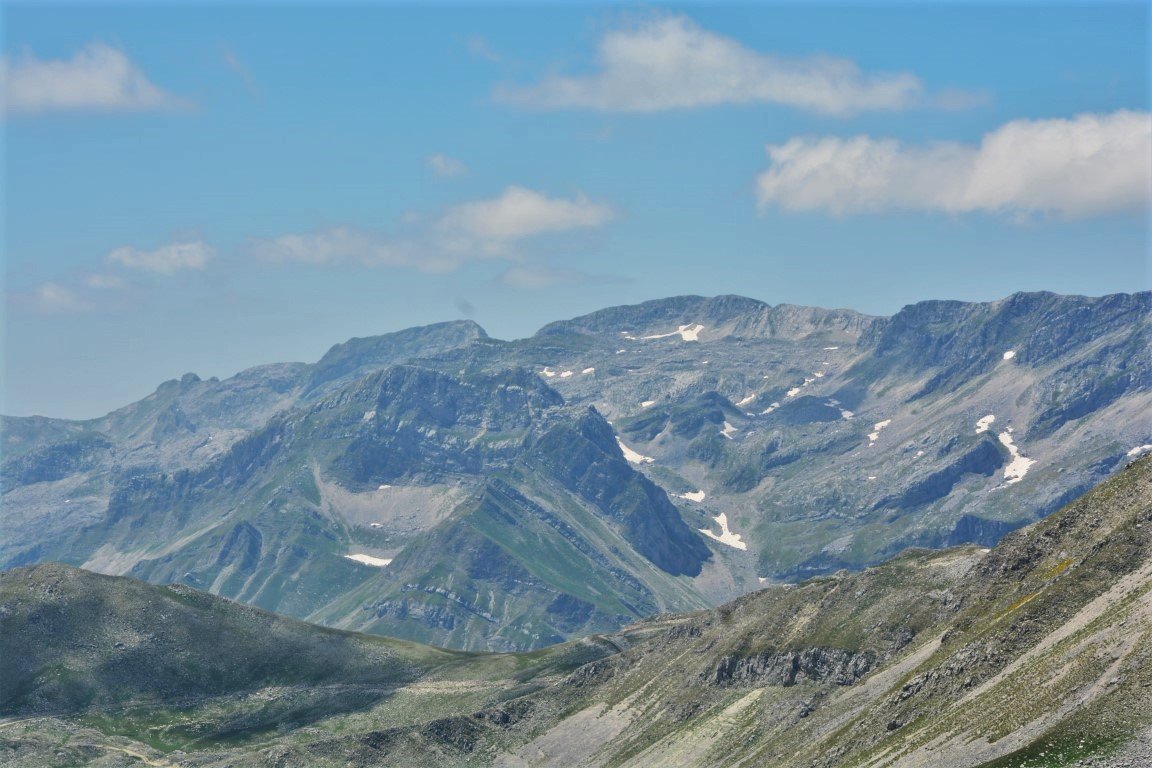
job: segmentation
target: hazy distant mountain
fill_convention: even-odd
[[[586,766],[759,766],[787,768],[850,766],[1144,765],[1152,716],[1152,457],[1140,460],[1048,519],[1011,534],[994,549],[913,550],[879,566],[761,590],[713,610],[650,619],[614,633],[523,654],[469,654],[310,626],[182,587],[160,587],[49,564],[0,574],[0,716],[0,746],[6,765],[132,765],[138,760],[169,766]]]
[[[1084,298],[1036,292],[985,304],[927,301],[887,318],[729,297],[680,297],[602,311],[548,325],[533,337],[511,342],[491,339],[473,322],[448,323],[337,344],[319,363],[261,366],[221,382],[189,376],[165,384],[146,399],[91,422],[9,417],[3,420],[3,567],[55,560],[158,582],[175,581],[302,618],[466,649],[522,650],[620,626],[641,617],[717,604],[771,581],[875,564],[910,546],[986,545],[1060,506],[1152,446],[1151,293]]]

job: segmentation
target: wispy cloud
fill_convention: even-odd
[[[532,86],[498,86],[494,97],[505,102],[546,109],[575,108],[630,112],[647,112],[731,104],[772,103],[839,117],[870,110],[897,110],[919,105],[929,105],[921,79],[911,73],[865,73],[851,60],[829,56],[787,57],[751,50],[735,40],[704,29],[685,16],[664,16],[607,32],[600,40],[597,51],[598,70],[585,76],[551,76]],[[947,100],[958,105],[961,92],[952,91]]]
[[[252,238],[248,248],[257,259],[270,263],[317,265],[331,265],[354,264],[370,267],[406,267],[428,272],[439,272],[451,270],[458,262],[438,257],[435,252],[421,249],[417,241],[390,237],[386,234],[349,227],[333,227],[310,233],[292,233],[270,238]]]
[[[450,208],[421,227],[419,231],[402,236],[347,227],[336,227],[314,232],[251,240],[250,249],[256,257],[267,262],[321,265],[355,264],[371,267],[405,267],[427,272],[449,272],[470,261],[494,259],[516,260],[524,257],[520,247],[524,242],[539,237],[600,228],[612,219],[615,213],[611,206],[580,195],[570,198],[552,197],[520,186],[510,186],[496,197],[464,203]]]
[[[113,290],[121,288],[126,285],[126,281],[120,276],[106,273],[91,273],[86,275],[82,279],[83,285],[88,288],[101,291]]]
[[[513,265],[500,274],[498,281],[502,284],[517,288],[538,289],[562,285],[604,285],[625,283],[629,280],[616,276],[591,274],[577,270],[544,265],[532,265]]]
[[[466,44],[468,51],[474,56],[493,63],[497,63],[503,60],[503,56],[493,48],[487,39],[482,36],[476,35],[468,38]]]
[[[427,165],[437,177],[444,178],[449,178],[464,175],[468,172],[466,165],[461,161],[441,153],[437,153],[427,157]]]
[[[263,93],[259,85],[251,73],[231,48],[223,45],[220,50],[221,59],[228,68],[239,77],[250,96],[257,101],[263,101]]]
[[[140,297],[150,282],[141,273],[170,280],[178,272],[203,270],[217,252],[212,246],[202,241],[169,243],[151,251],[128,246],[115,248],[105,256],[102,267],[75,270],[39,284],[29,289],[12,291],[9,295],[13,307],[21,311],[39,314],[80,314],[124,306],[125,301]]]
[[[83,313],[91,308],[90,303],[86,301],[73,289],[58,282],[49,281],[40,284],[27,291],[13,292],[10,297],[13,307],[27,312],[50,315]]]
[[[128,268],[163,275],[169,275],[182,270],[201,270],[216,254],[216,250],[206,242],[197,240],[167,244],[152,250],[144,250],[130,246],[125,246],[114,249],[107,255],[107,262]]]
[[[0,57],[0,90],[3,96],[4,111],[13,114],[29,114],[64,111],[144,112],[189,108],[190,104],[157,86],[119,49],[100,43],[90,43],[69,59],[46,60],[38,58],[30,52]]]
[[[1146,211],[1152,200],[1152,113],[1120,111],[1108,114],[1083,114],[1070,119],[1022,120],[1010,122],[985,135],[978,145],[947,142],[909,147],[898,141],[865,136],[800,138],[766,148],[771,165],[757,179],[757,198],[761,207],[775,206],[790,211],[824,211],[837,214],[906,210],[937,211],[959,214],[977,211],[1011,215],[1055,214],[1069,219],[1125,211]]]

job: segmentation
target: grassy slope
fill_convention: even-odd
[[[1070,765],[1086,754],[1109,750],[1152,724],[1152,458],[1145,458],[1059,513],[1011,535],[989,554],[972,547],[939,552],[911,551],[882,566],[749,595],[717,610],[651,619],[612,637],[592,638],[528,654],[455,654],[387,640],[317,629],[205,596],[49,567],[5,574],[0,599],[10,622],[14,595],[26,601],[22,620],[31,628],[62,611],[69,619],[16,651],[39,653],[38,694],[24,692],[20,707],[58,692],[54,670],[63,667],[111,718],[86,720],[101,731],[80,731],[73,718],[19,725],[0,733],[0,745],[60,745],[59,733],[74,734],[75,762],[85,762],[79,746],[122,732],[160,747],[199,747],[196,765],[489,765],[608,765],[889,766]],[[141,679],[138,694],[155,698],[132,709],[92,681],[119,679],[108,642],[124,635],[124,612],[156,660],[175,654],[179,663],[156,679]],[[221,691],[211,674],[190,673],[214,651],[248,673]],[[213,640],[200,624],[199,641],[165,628],[164,612],[173,626],[223,615],[226,630]],[[247,667],[242,653],[266,654],[269,647],[286,649],[278,665]],[[333,686],[330,698],[296,699],[288,690],[313,692],[320,676]],[[193,704],[174,702],[175,692],[193,688],[203,697]],[[341,647],[340,664],[311,648]],[[277,735],[275,723],[303,726]],[[378,695],[355,697],[372,686]]]

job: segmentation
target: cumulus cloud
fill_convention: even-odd
[[[413,235],[402,237],[348,227],[337,227],[306,234],[289,234],[274,238],[251,240],[251,250],[257,258],[270,262],[322,265],[351,264],[373,267],[387,266],[412,268],[427,272],[450,271],[469,261],[489,259],[518,259],[521,255],[517,246],[524,241],[540,236],[600,227],[612,219],[615,211],[606,204],[592,201],[583,195],[567,198],[551,197],[523,187],[511,186],[497,197],[465,203],[450,208]]]
[[[100,43],[92,43],[79,50],[71,59],[49,60],[40,59],[29,53],[0,57],[0,87],[5,111],[14,114],[27,114],[61,111],[156,111],[186,108],[188,103],[157,86],[119,49]]]
[[[459,176],[466,174],[468,170],[464,163],[459,160],[441,153],[437,153],[427,157],[427,162],[428,166],[438,178],[447,178]]]
[[[593,202],[582,194],[570,199],[550,197],[523,187],[509,186],[496,198],[465,203],[450,209],[440,222],[441,230],[448,232],[455,232],[483,241],[495,242],[516,240],[541,234],[578,229],[598,228],[612,219],[615,213],[608,204]]]
[[[705,30],[683,15],[650,19],[633,27],[609,31],[600,40],[597,52],[598,70],[587,76],[553,76],[528,87],[502,86],[494,94],[498,100],[540,108],[586,108],[611,111],[642,112],[732,104],[773,103],[830,115],[848,115],[864,111],[904,109],[921,101],[924,89],[920,79],[909,73],[865,73],[851,60],[829,56],[783,57],[754,51],[727,37]]]
[[[1010,122],[985,135],[978,146],[953,142],[908,146],[895,140],[859,136],[851,138],[820,137],[794,138],[782,144],[766,146],[770,165],[757,179],[757,195],[760,208],[773,206],[792,211],[825,211],[837,214],[909,210],[930,210],[958,214],[972,212],[1017,215],[1050,214],[1075,218],[1125,211],[1146,210],[1152,198],[1152,115],[1146,112],[1120,111],[1108,114],[1083,114],[1070,119],[1022,120]]]
[[[202,241],[187,242],[167,244],[153,250],[143,250],[129,246],[116,248],[108,254],[107,261],[127,268],[164,275],[172,274],[179,271],[192,269],[196,270],[203,269],[216,253],[212,246]]]

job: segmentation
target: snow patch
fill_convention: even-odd
[[[749,394],[734,405],[739,407],[751,402],[756,399],[756,394]]]
[[[768,580],[767,577],[757,577],[760,584],[764,583]]]
[[[573,371],[569,370],[564,370],[560,375],[561,378],[567,378],[573,376]]]
[[[816,373],[813,378],[805,377],[802,384],[786,392],[786,397],[793,397],[799,393],[801,389],[808,386],[819,378],[824,374]]]
[[[390,489],[392,486],[388,484],[382,484],[378,486],[378,491],[382,491]]]
[[[837,408],[839,411],[842,419],[847,420],[854,418],[854,412],[845,409],[841,407],[840,401],[834,398],[830,398],[826,401],[829,406]]]
[[[589,367],[582,370],[582,374],[591,374],[595,372],[595,367]]]
[[[976,427],[975,431],[977,435],[988,431],[992,423],[995,423],[995,415],[990,414],[983,417],[976,422]]]
[[[771,413],[780,407],[780,402],[772,402],[768,408],[761,412],[761,415],[767,415]]]
[[[622,354],[626,352],[626,350],[624,349],[619,349],[614,353],[617,354]]]
[[[642,408],[647,408],[655,404],[656,401],[648,400],[644,401],[643,400],[640,404]]]
[[[999,434],[999,442],[1006,447],[1012,457],[1012,461],[1005,467],[1004,476],[1007,484],[1014,484],[1023,479],[1029,470],[1037,461],[1024,457],[1014,443],[1010,428]]]
[[[1009,360],[1013,359],[1016,355],[1015,350],[1008,350],[1003,353],[1002,358],[1004,360]]]
[[[376,410],[371,410],[364,413],[362,417],[362,421],[370,421],[375,418],[376,414]],[[211,439],[211,437],[208,438]]]
[[[729,439],[733,439],[731,436],[739,431],[728,422],[725,420],[723,423],[723,428],[720,433],[725,437]]]
[[[726,513],[718,513],[715,519],[721,530],[719,535],[712,533],[710,529],[699,529],[700,532],[719,542],[740,550],[747,550],[747,544],[741,540],[742,538],[740,534],[733,533],[729,528]]]
[[[1126,457],[1133,458],[1143,455],[1145,453],[1152,451],[1152,444],[1145,444],[1134,448],[1127,452]]]
[[[872,426],[874,431],[868,434],[869,442],[869,447],[872,447],[877,441],[881,431],[891,424],[892,419],[888,419],[876,423]]]
[[[830,346],[822,348],[825,351],[834,351],[839,349],[839,347],[837,346]]]
[[[380,558],[364,554],[348,554],[343,557],[362,564],[375,567],[383,567],[388,565],[392,562],[392,558]]]
[[[552,378],[556,376],[556,372],[551,370],[550,367],[545,367],[541,372],[544,376],[548,378]]]
[[[705,497],[705,492],[701,490],[701,491],[688,492],[683,494],[678,494],[678,497],[692,501],[699,502],[703,501]]]
[[[617,438],[617,442],[624,456],[628,462],[636,464],[653,463],[654,459],[638,453],[627,446]]]
[[[703,325],[696,324],[680,325],[677,330],[664,334],[658,334],[641,337],[641,339],[645,340],[665,338],[677,335],[679,335],[683,341],[699,341],[698,334],[704,329]]]

